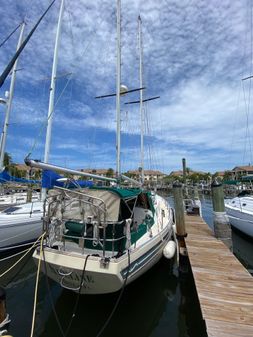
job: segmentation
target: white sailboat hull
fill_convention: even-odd
[[[6,211],[0,212],[0,252],[4,252],[11,249],[16,247],[21,246],[26,243],[34,241],[41,235],[42,231],[42,227],[43,205],[41,202],[36,202],[31,209],[31,204],[25,204],[21,206],[12,207],[15,211],[8,213],[8,208]]]
[[[230,221],[231,225],[245,234],[253,238],[253,199],[252,195],[247,197],[237,197],[225,203],[225,205],[226,211]]]
[[[79,288],[82,294],[103,294],[115,292],[122,288],[124,284],[129,284],[150,269],[162,256],[164,248],[171,236],[172,229],[168,227],[137,249],[130,248],[130,266],[128,262],[128,256],[126,252],[120,259],[111,259],[108,265],[104,266],[101,263],[101,257],[92,256],[88,257],[87,262],[85,267],[85,261],[88,254],[76,254],[65,252],[60,252],[50,248],[44,248],[44,256],[38,248],[33,255],[36,262],[40,259],[44,260],[45,256],[46,265],[42,264],[43,271],[52,279],[60,284],[64,288],[74,291],[79,292]],[[83,275],[84,265],[85,270]]]
[[[8,224],[4,226],[0,224],[0,252],[16,247],[29,242],[35,241],[42,233],[42,222],[41,217],[37,219],[32,218],[30,219],[27,218],[20,222],[20,218],[18,223],[9,225]],[[0,221],[1,223],[1,218]]]

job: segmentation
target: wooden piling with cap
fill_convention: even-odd
[[[176,236],[178,241],[179,251],[179,270],[183,272],[187,272],[188,270],[188,262],[187,251],[185,243],[185,238],[187,235],[185,224],[185,211],[184,207],[183,198],[182,184],[178,182],[177,182],[173,184],[173,190],[174,202],[176,226]]]
[[[223,188],[222,184],[214,180],[212,184],[211,185],[212,194],[213,210],[214,233],[217,238],[222,240],[230,249],[232,248],[231,229],[231,228],[228,217],[225,212],[224,195]]]

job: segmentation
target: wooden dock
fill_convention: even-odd
[[[187,215],[185,218],[186,228],[188,235],[185,240],[197,291],[203,318],[205,320],[208,337],[253,337],[253,278],[237,259],[222,242],[214,237],[212,232],[200,216],[191,216]]]

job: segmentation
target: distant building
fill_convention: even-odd
[[[144,182],[148,183],[151,182],[157,183],[157,182],[162,180],[163,178],[167,176],[167,175],[157,170],[144,170]],[[127,170],[127,175],[134,179],[139,180],[140,176],[140,171],[138,170],[129,170],[128,172]]]
[[[108,173],[108,169],[79,169],[79,171],[86,173],[98,175],[104,177],[106,177]]]
[[[249,165],[250,166],[237,166],[233,168],[230,172],[231,178],[233,180],[240,180],[241,177],[253,176],[253,166]]]

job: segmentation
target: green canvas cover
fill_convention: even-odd
[[[138,188],[134,188],[128,189],[123,188],[107,187],[91,187],[90,189],[102,190],[106,190],[114,193],[118,195],[120,198],[125,199],[126,199],[137,196],[141,193],[142,193],[142,190]]]

